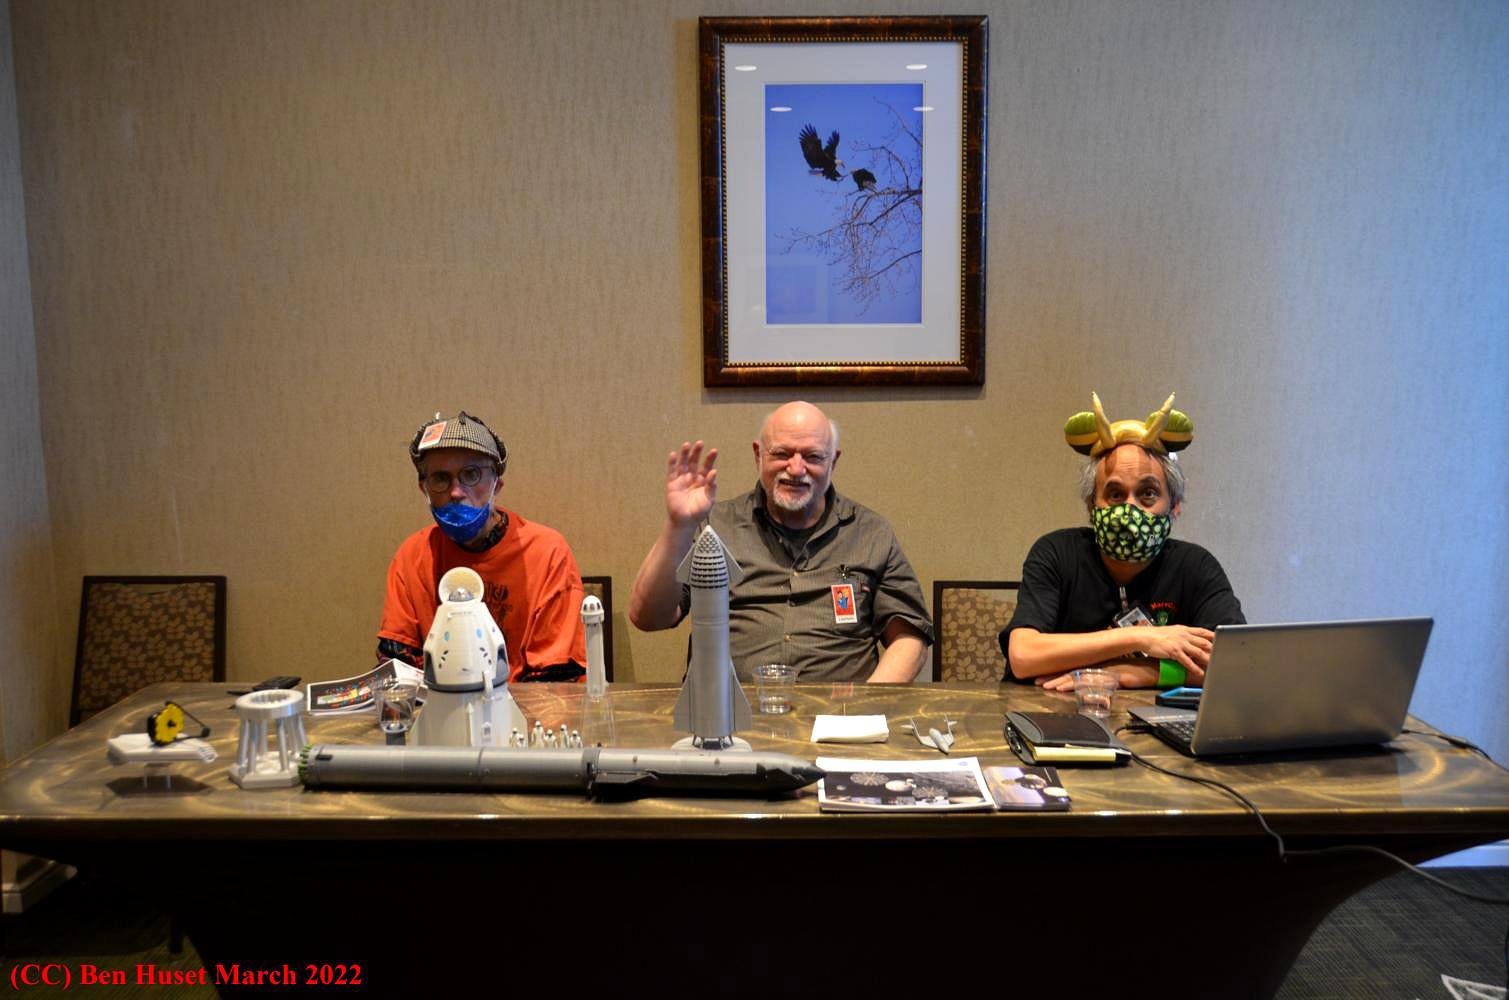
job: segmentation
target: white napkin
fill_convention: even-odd
[[[213,762],[217,756],[215,749],[207,741],[197,738],[181,739],[165,746],[154,745],[147,733],[128,733],[107,740],[107,753],[110,760],[115,764],[134,763],[164,763],[176,761],[194,761]]]
[[[885,715],[864,715],[852,716],[818,715],[814,720],[810,742],[853,743],[886,742],[890,734]]]

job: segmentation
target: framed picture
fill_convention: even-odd
[[[984,383],[985,253],[985,181],[987,18],[980,16],[831,18],[701,18],[699,27],[705,386]]]

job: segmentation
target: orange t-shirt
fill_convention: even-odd
[[[511,681],[528,680],[530,672],[571,662],[584,667],[586,660],[584,627],[580,616],[583,588],[577,564],[565,539],[558,532],[499,507],[509,522],[502,540],[480,554],[464,550],[433,525],[414,533],[401,544],[389,567],[379,637],[422,648],[438,607],[437,586],[444,573],[459,565],[475,570],[485,582],[485,603],[506,638]]]

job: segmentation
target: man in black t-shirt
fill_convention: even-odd
[[[1146,421],[1106,422],[1098,397],[1092,396],[1095,411],[1072,417],[1065,431],[1071,445],[1091,456],[1081,480],[1081,495],[1091,515],[1092,526],[1054,531],[1035,542],[1024,564],[1016,612],[998,638],[1007,664],[1005,680],[1033,680],[1051,690],[1072,690],[1071,670],[1096,664],[1115,671],[1123,688],[1201,683],[1217,625],[1244,623],[1241,607],[1217,561],[1206,549],[1192,543],[1168,539],[1174,517],[1180,513],[1185,478],[1172,451],[1186,446],[1192,438],[1192,423],[1168,401]]]

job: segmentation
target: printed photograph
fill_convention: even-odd
[[[883,770],[829,770],[821,782],[820,806],[829,810],[894,809],[943,809],[947,810],[989,808],[977,767],[965,764],[957,767]]]
[[[998,808],[1002,810],[1024,809],[1033,810],[1067,810],[1070,804],[1069,795],[1060,783],[1057,771],[1053,768],[1009,766],[986,766],[983,770],[987,785]]]
[[[922,314],[923,203],[922,199],[923,89],[921,84],[772,84],[765,87],[765,174],[766,322],[770,324],[880,324],[921,323]]]

